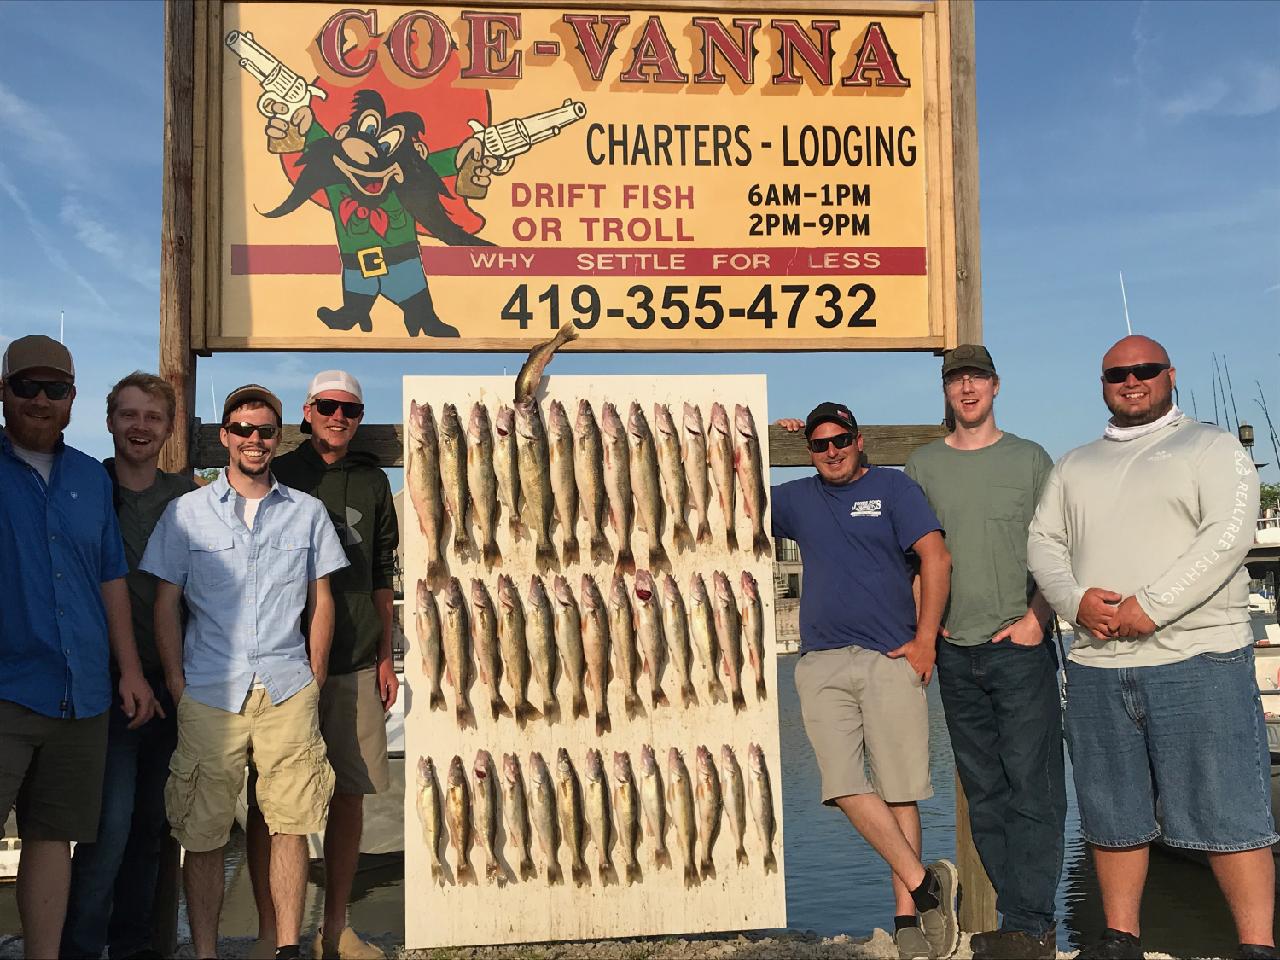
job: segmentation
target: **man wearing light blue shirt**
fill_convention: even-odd
[[[277,917],[277,958],[298,958],[306,866],[306,834],[322,830],[334,783],[317,720],[318,692],[326,677],[334,611],[327,576],[349,562],[322,502],[276,482],[269,471],[281,428],[281,401],[265,387],[249,385],[231,392],[224,405],[221,439],[229,454],[229,466],[212,484],[172,502],[151,537],[140,568],[160,579],[156,602],[156,640],[169,689],[178,708],[178,745],[171,764],[165,804],[176,837],[186,849],[184,880],[196,956],[215,957],[224,878],[223,857],[250,750],[258,773],[258,800],[273,837],[270,880]],[[179,613],[184,598],[190,616],[183,638]]]

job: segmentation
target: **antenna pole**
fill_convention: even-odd
[[[1128,335],[1133,335],[1127,303],[1127,298],[1122,270],[1119,275],[1125,321]]]
[[[65,327],[65,310],[60,310],[59,333],[59,343],[65,343],[64,337]]]

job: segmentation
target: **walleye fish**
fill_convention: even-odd
[[[518,755],[503,753],[503,772],[502,795],[504,815],[507,836],[515,845],[519,858],[518,873],[521,881],[537,876],[531,853],[531,841],[525,787]]]
[[[699,657],[707,676],[707,688],[714,702],[725,702],[728,698],[717,672],[720,656],[715,624],[715,616],[703,577],[699,572],[692,576],[689,614],[690,632]]]
[[[629,718],[643,711],[637,689],[637,680],[639,669],[639,656],[636,645],[635,620],[624,578],[621,573],[616,573],[613,580],[609,601],[609,629],[615,656],[615,673],[622,682],[624,693],[624,709]]]
[[[702,879],[713,879],[716,875],[713,856],[714,846],[719,834],[722,814],[722,797],[719,779],[709,750],[701,744],[696,750],[696,799],[699,835],[703,845],[700,861],[700,871]]]
[[[531,672],[527,646],[526,625],[523,607],[518,591],[510,577],[502,574],[498,579],[499,623],[499,639],[505,675],[513,693],[515,720],[522,729],[529,719],[538,717],[538,713],[528,699],[528,686]]]
[[[440,848],[444,830],[441,794],[433,762],[430,757],[420,757],[418,764],[417,810],[423,831],[423,838],[430,852],[430,869],[432,879],[440,885],[444,885],[444,866],[440,858]]]
[[[649,565],[651,569],[669,568],[670,562],[662,541],[665,523],[665,506],[663,502],[656,448],[648,422],[639,403],[632,402],[629,412],[628,425],[631,483],[637,506],[637,518],[641,527],[646,531],[649,543]]]
[[[681,690],[681,699],[683,706],[697,705],[698,701],[691,677],[692,657],[689,640],[689,629],[685,605],[674,577],[668,572],[663,578],[662,614],[666,647],[680,682]]]
[[[439,612],[431,589],[425,579],[418,579],[416,591],[417,606],[415,618],[417,641],[421,647],[423,672],[429,683],[429,710],[447,709],[441,685],[444,672],[444,659],[442,630]]]
[[[578,415],[574,427],[574,470],[581,511],[587,521],[591,555],[594,562],[608,562],[612,557],[612,552],[604,532],[605,514],[608,507],[608,496],[605,486],[604,454],[601,434],[589,401],[584,398],[579,401]]]
[[[610,634],[606,606],[593,577],[589,574],[582,574],[580,593],[582,612],[582,634],[586,665],[586,683],[591,689],[596,721],[595,726],[597,737],[611,730],[607,691],[609,678]]]
[[[488,687],[492,720],[496,720],[501,715],[511,716],[511,710],[502,695],[500,685],[502,670],[496,611],[490,594],[484,582],[473,578],[471,592],[473,638],[481,678]]]
[[[644,670],[649,674],[651,685],[651,703],[653,707],[669,705],[669,700],[662,686],[662,675],[666,659],[665,638],[662,617],[661,602],[656,596],[656,587],[650,573],[646,570],[639,570],[636,575],[634,589],[637,600],[636,614],[637,630],[643,655]]]
[[[764,755],[760,745],[751,742],[749,746],[749,768],[748,791],[750,804],[758,835],[765,850],[763,862],[766,873],[777,872],[777,864],[773,849],[776,826],[774,815],[772,789]]]
[[[682,459],[681,436],[675,425],[669,406],[663,404],[654,404],[655,436],[659,466],[668,504],[673,512],[673,539],[679,552],[694,548],[694,540],[686,519],[688,504],[688,484]]]
[[[710,500],[710,480],[708,476],[708,456],[707,439],[701,412],[698,406],[686,402],[684,406],[682,451],[684,470],[688,485],[690,499],[699,517],[696,539],[697,544],[705,545],[712,542],[708,511]]]
[[[613,769],[614,779],[612,802],[615,827],[622,847],[626,882],[628,886],[642,879],[642,874],[638,859],[638,848],[640,840],[640,802],[633,775],[630,758],[627,752],[615,752]]]
[[[696,847],[697,837],[697,818],[694,807],[693,790],[685,763],[677,748],[672,746],[668,755],[667,788],[667,802],[676,831],[684,861],[684,884],[687,889],[699,884]]]
[[[489,567],[502,559],[496,539],[498,517],[498,483],[494,465],[494,439],[486,406],[479,401],[473,404],[466,434],[467,484],[482,543],[481,552],[484,563]]]
[[[534,752],[530,756],[532,782],[530,812],[544,858],[548,886],[563,883],[563,876],[558,860],[560,837],[556,808],[556,788],[549,771],[540,753]]]
[[[631,535],[634,518],[630,458],[626,429],[613,403],[605,402],[602,409],[602,433],[605,487],[609,497],[611,522],[618,538],[617,569],[629,573],[635,573],[635,562],[631,547]]]
[[[723,744],[720,755],[720,771],[722,799],[726,810],[735,847],[736,863],[740,866],[749,864],[744,845],[744,837],[746,822],[746,808],[745,785],[741,768],[732,749],[728,744]]]
[[[586,819],[592,833],[593,844],[597,854],[597,873],[602,885],[618,882],[617,872],[613,864],[611,850],[613,843],[612,824],[610,814],[609,784],[604,770],[600,750],[592,748],[587,753],[585,795]]]
[[[534,674],[543,692],[543,714],[549,722],[559,717],[559,706],[556,698],[555,687],[556,658],[554,613],[541,577],[533,575],[530,582],[529,595],[529,612],[526,631],[529,652]]]
[[[520,479],[520,488],[523,494],[525,523],[532,529],[536,544],[536,562],[542,567],[556,562],[556,554],[550,536],[553,505],[549,466],[549,450],[544,425],[536,402],[529,400],[515,407],[517,457]]]
[[[427,581],[433,587],[439,586],[443,579],[444,571],[442,551],[444,502],[440,484],[438,439],[431,404],[419,405],[411,399],[408,428],[409,444],[406,482],[426,544],[427,566]]]
[[[482,749],[477,752],[473,765],[475,808],[475,825],[487,856],[486,879],[491,884],[496,878],[501,886],[505,881],[496,846],[499,814],[496,782],[493,774],[493,761],[489,752]]]
[[[515,429],[515,412],[511,407],[503,405],[499,408],[494,425],[496,438],[494,447],[493,460],[499,497],[506,513],[511,539],[518,538],[522,530],[520,511],[520,481]]]
[[[567,750],[561,746],[557,753],[556,773],[557,805],[560,816],[561,833],[570,850],[571,862],[571,875],[575,885],[580,887],[589,883],[590,875],[583,856],[584,822],[580,784]]]
[[[472,842],[472,827],[469,792],[462,759],[456,755],[452,759],[448,773],[445,812],[457,863],[456,872],[458,885],[476,884],[476,873],[469,863],[470,850]]]
[[[716,631],[721,648],[721,661],[730,689],[730,697],[735,713],[745,709],[745,699],[743,694],[741,673],[743,664],[741,641],[741,620],[736,600],[727,576],[720,570],[713,574]]]
[[[474,725],[474,715],[468,698],[472,679],[472,666],[470,646],[470,632],[466,603],[459,580],[454,576],[449,582],[445,597],[443,621],[444,653],[448,678],[454,687],[456,700],[455,707],[457,721],[460,726]]]
[[[562,671],[568,679],[572,701],[571,713],[573,718],[588,716],[584,686],[586,666],[582,635],[581,613],[567,580],[558,574],[553,581],[555,620],[555,634]]]
[[[470,541],[467,525],[467,516],[470,497],[467,484],[467,457],[465,432],[455,406],[450,403],[443,404],[440,428],[440,469],[446,507],[452,519],[454,549],[461,554],[469,549]]]
[[[741,612],[742,624],[747,643],[748,656],[756,676],[755,690],[758,700],[765,700],[766,694],[764,644],[764,621],[762,603],[757,582],[749,571],[743,570],[741,577],[742,607]]]
[[[653,843],[655,868],[665,867],[670,868],[672,863],[665,839],[667,825],[665,799],[662,779],[653,748],[647,744],[641,746],[641,782],[640,789],[642,810],[644,814],[647,834]]]
[[[561,327],[552,338],[533,347],[516,376],[514,398],[517,404],[534,397],[539,386],[545,369],[557,350],[566,343],[577,338],[579,332],[572,323]]]
[[[708,446],[711,471],[718,491],[720,504],[725,526],[726,545],[729,551],[736,551],[738,547],[736,532],[736,508],[734,442],[725,407],[718,402],[712,406],[708,437]]]
[[[764,516],[767,504],[767,490],[763,475],[763,460],[760,442],[750,407],[742,405],[735,405],[735,430],[734,461],[738,485],[742,491],[744,508],[751,521],[753,536],[752,550],[756,557],[766,556],[771,550],[770,540],[764,531]]]
[[[550,404],[547,426],[548,436],[550,480],[556,513],[562,532],[562,558],[565,563],[578,563],[580,550],[576,532],[576,524],[579,508],[579,500],[575,476],[573,432],[563,406],[559,400],[553,399]]]

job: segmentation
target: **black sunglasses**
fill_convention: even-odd
[[[60,401],[66,399],[75,387],[71,382],[28,379],[30,378],[13,377],[6,381],[6,387],[21,399],[33,399],[42,391],[50,401]]]
[[[312,401],[312,405],[317,412],[326,417],[332,416],[340,407],[344,416],[350,419],[358,419],[364,414],[364,403],[343,401],[329,398],[320,398]]]
[[[825,453],[829,445],[833,445],[838,449],[844,449],[853,444],[856,438],[856,434],[845,432],[829,438],[807,440],[807,448],[814,453]]]
[[[241,438],[250,438],[256,431],[262,440],[270,440],[276,437],[280,429],[277,425],[269,424],[257,424],[241,421],[230,421],[225,424],[225,429],[230,433]]]
[[[1170,363],[1147,362],[1128,366],[1111,367],[1104,369],[1102,376],[1107,383],[1114,384],[1121,384],[1125,382],[1131,373],[1138,381],[1147,381],[1154,378],[1164,371],[1170,369]]]

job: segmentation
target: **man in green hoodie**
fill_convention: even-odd
[[[324,841],[326,883],[324,918],[314,944],[315,957],[378,958],[385,955],[375,946],[364,941],[347,925],[347,908],[359,854],[364,795],[383,792],[389,785],[385,716],[396,700],[399,688],[392,661],[393,573],[399,532],[389,482],[373,455],[349,449],[364,412],[362,389],[356,378],[343,371],[330,369],[313,377],[303,408],[302,430],[310,441],[273,462],[273,471],[279,482],[319,498],[325,504],[351,564],[331,580],[336,619],[327,680],[320,697],[320,724],[336,779]],[[259,915],[259,940],[274,944],[274,913],[266,878],[270,839],[259,811],[251,811],[248,858]]]

